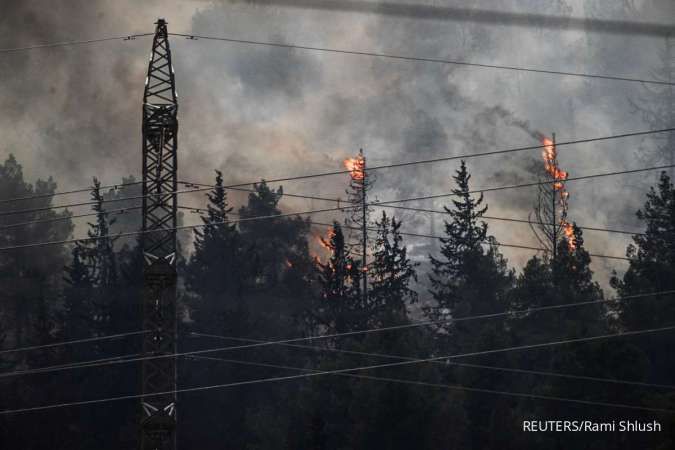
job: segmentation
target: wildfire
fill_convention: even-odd
[[[576,239],[574,233],[574,229],[572,225],[568,222],[565,221],[563,224],[563,231],[567,241],[569,249],[571,250],[575,250],[576,248]]]
[[[331,241],[335,233],[334,232],[333,228],[329,228],[325,236],[322,236],[318,234],[315,234],[314,237],[318,246],[311,246],[315,249],[318,249],[323,255],[317,254],[314,250],[310,250],[310,254],[315,264],[322,264],[322,257],[326,255],[326,253],[330,254],[332,252]]]
[[[365,176],[365,158],[361,150],[356,157],[352,158],[348,158],[343,161],[344,166],[350,173],[351,178],[356,181],[360,181],[364,180]]]
[[[569,193],[565,188],[565,180],[567,180],[569,175],[566,171],[560,169],[557,159],[557,151],[554,140],[543,135],[542,140],[543,150],[542,155],[546,172],[550,175],[553,180],[553,189],[560,192],[560,198],[559,203],[562,209],[562,216],[560,222],[561,227],[568,245],[568,248],[572,251],[576,249],[576,239],[574,235],[574,228],[566,219],[567,213]]]
[[[317,239],[320,245],[327,250],[332,250],[332,248],[330,242],[335,234],[333,228],[330,228],[327,233],[325,237],[321,236],[317,236]]]
[[[568,173],[559,168],[557,160],[557,152],[553,140],[547,137],[543,137],[542,142],[544,148],[542,152],[546,172],[555,180],[554,185],[554,190],[564,190],[564,182],[568,177]]]

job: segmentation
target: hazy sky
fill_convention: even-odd
[[[644,130],[650,128],[631,108],[630,101],[647,95],[644,87],[638,84],[321,53],[171,37],[179,98],[179,179],[211,183],[214,169],[223,170],[227,184],[341,169],[341,159],[364,148],[371,165],[537,144],[522,124],[545,133],[555,132],[559,141]],[[637,77],[648,77],[659,64],[658,51],[664,47],[664,38],[408,18],[382,15],[250,5],[243,2],[62,0],[52,2],[0,0],[0,47],[7,48],[56,41],[84,39],[153,31],[156,17],[166,17],[170,31],[315,46]],[[84,187],[94,175],[106,183],[119,182],[124,175],[140,175],[140,133],[141,103],[150,38],[41,50],[0,55],[0,158],[14,152],[30,178],[54,176],[61,189]],[[639,175],[570,183],[570,218],[582,225],[636,229],[633,212],[643,202],[645,183],[656,175]],[[499,3],[504,11],[600,19],[673,23],[675,8],[671,1],[542,0],[511,0]],[[650,139],[632,139],[560,148],[560,164],[574,176],[645,166],[636,156],[637,147],[653,145]],[[451,191],[449,178],[459,164],[454,162],[379,171],[373,195],[384,200]],[[509,155],[468,160],[475,188],[532,181],[541,162],[539,151]],[[536,198],[536,188],[485,194],[492,215],[526,218]],[[346,175],[283,184],[286,192],[344,197]],[[537,245],[527,225],[490,222],[491,231],[501,242]],[[623,256],[627,237],[590,231],[585,236],[589,250]],[[407,231],[430,232],[429,216],[405,213]],[[602,281],[612,268],[623,269],[621,261],[595,260],[594,267]],[[492,2],[429,1],[429,5],[493,8]],[[325,203],[286,200],[285,211],[329,207]],[[533,252],[503,249],[512,264],[519,267]],[[200,205],[202,198],[196,195],[182,199],[182,204]],[[443,201],[409,204],[440,209]],[[331,216],[317,215],[314,220],[327,221]],[[244,197],[232,194],[234,204]]]

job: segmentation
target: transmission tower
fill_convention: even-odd
[[[144,88],[142,129],[143,189],[142,247],[144,255],[143,276],[142,310],[143,329],[151,331],[143,337],[143,353],[150,356],[173,355],[176,351],[176,219],[177,201],[175,193],[177,189],[177,97],[166,23],[164,19],[158,19]],[[143,360],[142,365],[142,394],[147,395],[140,400],[142,408],[140,450],[162,450],[175,449],[176,407],[176,365],[175,356]]]

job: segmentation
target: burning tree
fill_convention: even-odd
[[[534,212],[530,214],[530,225],[534,234],[547,253],[551,255],[552,259],[556,258],[558,242],[562,239],[566,240],[570,251],[575,250],[576,244],[573,225],[567,219],[569,193],[566,189],[565,182],[568,178],[569,173],[559,168],[557,157],[557,150],[555,142],[555,134],[550,138],[542,136],[541,140],[544,147],[542,154],[544,161],[545,180],[538,188],[539,190]]]
[[[316,264],[320,289],[320,302],[314,313],[314,319],[333,332],[341,333],[356,329],[364,328],[367,324],[368,315],[361,301],[360,281],[362,272],[358,261],[353,260],[349,254],[341,226],[335,221],[326,238],[321,238],[322,245],[330,252],[330,258],[323,264],[317,257]]]
[[[351,242],[349,246],[350,254],[354,257],[360,256],[361,260],[361,267],[363,272],[362,283],[362,292],[364,305],[368,300],[368,281],[366,273],[368,269],[367,258],[368,241],[367,230],[370,219],[370,209],[367,202],[367,193],[372,187],[373,180],[367,172],[366,167],[366,159],[361,148],[358,155],[353,158],[344,159],[344,166],[350,173],[350,182],[347,191],[348,201],[353,205],[350,209],[345,221],[346,225],[350,228],[350,238]]]

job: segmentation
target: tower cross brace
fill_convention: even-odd
[[[166,20],[158,19],[145,83],[142,110],[142,180],[143,192],[142,215],[143,287],[141,305],[143,329],[149,331],[143,338],[143,352],[147,357],[176,354],[176,223],[177,197],[177,97]],[[143,359],[141,373],[141,391],[140,450],[173,450],[176,446],[175,432],[176,424],[176,357]]]

